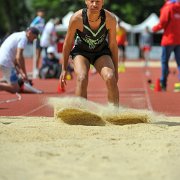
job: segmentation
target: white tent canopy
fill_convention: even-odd
[[[71,11],[67,13],[62,19],[62,24],[66,27],[68,28],[69,23],[71,16],[75,13]]]
[[[157,24],[159,21],[159,20],[158,16],[154,13],[152,13],[149,17],[140,24],[138,25],[133,26],[132,31],[134,33],[140,33],[141,32],[147,27],[151,30],[153,26]]]
[[[132,29],[132,25],[131,25],[127,23],[122,20],[121,21],[120,18],[115,14],[113,13],[116,18],[117,23],[120,19],[121,24],[121,26],[125,28],[126,31],[130,32]]]
[[[121,25],[129,32],[135,33],[139,33],[143,31],[146,27],[149,27],[150,31],[151,30],[153,26],[157,24],[159,21],[159,20],[158,16],[154,13],[152,13],[149,17],[140,24],[132,26],[132,25],[127,23],[122,20],[121,21]],[[56,27],[58,31],[67,31],[67,30],[71,16],[75,13],[71,11],[67,13],[62,19],[62,24],[61,24]],[[115,14],[114,14],[118,22],[119,18],[116,14]]]
[[[75,13],[71,11],[67,13],[62,19],[62,24],[61,24],[57,26],[56,27],[57,32],[58,31],[62,31],[66,32],[68,28],[69,23],[71,16]]]
[[[71,16],[75,13],[71,11],[67,13],[62,19],[62,24],[61,24],[56,27],[57,31],[67,31],[69,23]],[[132,29],[132,25],[129,24],[123,21],[121,21],[121,23],[122,27],[124,27],[129,33]],[[116,16],[117,22],[119,20],[118,16],[114,14]]]
[[[127,30],[125,31],[131,32],[132,30],[132,25],[129,24],[123,21],[121,21],[121,26],[125,28]]]

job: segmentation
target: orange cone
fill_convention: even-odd
[[[65,88],[63,86],[62,88],[59,82],[58,85],[57,92],[60,93],[64,93],[65,92]]]
[[[156,92],[161,91],[160,79],[157,79],[155,84],[154,91]]]

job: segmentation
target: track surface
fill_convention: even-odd
[[[161,70],[158,63],[152,63],[150,69],[149,67],[150,74],[149,76],[145,75],[145,70],[142,62],[138,61],[134,61],[132,62],[127,62],[127,67],[125,73],[119,73],[119,80],[118,84],[120,92],[120,105],[127,107],[139,109],[147,109],[162,113],[169,116],[180,116],[180,107],[179,103],[180,97],[180,92],[176,93],[173,92],[174,87],[174,83],[178,83],[177,74],[175,71],[176,69],[174,65],[171,68],[171,72],[169,76],[168,87],[167,92],[156,92],[153,90],[151,90],[147,81],[151,79],[153,83],[160,77]],[[71,81],[67,81],[67,85],[65,93],[57,93],[57,89],[58,79],[52,79],[48,80],[34,79],[33,82],[35,87],[44,91],[44,94],[21,94],[21,97],[15,94],[11,94],[6,92],[0,92],[0,116],[46,116],[50,117],[53,116],[53,108],[48,105],[47,100],[50,97],[56,97],[60,98],[64,96],[73,96],[75,88],[75,76]],[[101,77],[97,74],[90,74],[89,77],[88,95],[88,99],[103,104],[107,103],[107,93],[105,85]],[[32,69],[31,60],[27,60],[28,69]],[[4,102],[8,100],[10,102]]]

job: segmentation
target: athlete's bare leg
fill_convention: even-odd
[[[117,84],[117,80],[115,76],[115,72],[114,65],[110,56],[106,55],[104,55],[102,56],[96,60],[95,65],[95,67],[105,82],[107,87],[108,93],[108,101],[113,104],[118,106],[119,104],[119,90]]]
[[[78,96],[85,98],[87,98],[87,94],[88,78],[88,73],[90,66],[90,64],[88,60],[84,57],[80,55],[78,55],[74,58],[73,63],[74,61],[74,71],[76,75],[76,84],[75,95]]]
[[[41,50],[42,49],[38,48],[36,50],[36,68],[39,69],[40,60],[41,56]]]
[[[5,83],[1,82],[0,85],[0,91],[7,91],[11,93],[15,93],[20,91],[20,88],[18,84],[10,84],[3,82]]]

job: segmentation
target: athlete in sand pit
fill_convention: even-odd
[[[63,49],[62,72],[60,76],[60,83],[62,88],[66,83],[66,77],[69,55],[71,55],[74,63],[74,70],[77,77],[76,87],[75,94],[81,97],[87,98],[88,74],[90,63],[94,65],[97,71],[105,82],[107,87],[108,93],[108,99],[109,103],[113,103],[115,105],[119,105],[119,92],[117,84],[118,80],[118,48],[116,40],[116,19],[112,13],[102,8],[104,4],[104,0],[85,0],[87,8],[82,9],[76,12],[71,18],[65,40]],[[75,44],[72,50],[72,45],[74,42],[74,38],[76,34]]]

